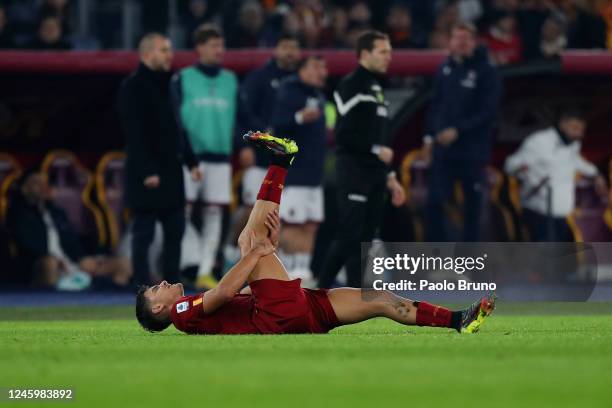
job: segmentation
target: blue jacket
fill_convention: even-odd
[[[498,114],[502,90],[501,78],[496,67],[492,65],[488,58],[487,51],[484,47],[479,47],[471,58],[459,63],[450,57],[441,65],[436,74],[434,81],[434,92],[429,115],[429,134],[435,137],[438,132],[449,127],[456,127],[459,135],[456,141],[446,148],[436,143],[434,150],[434,158],[462,159],[488,161],[490,156],[492,142],[491,137],[493,126]]]
[[[304,83],[295,75],[283,81],[277,95],[272,118],[272,125],[275,132],[278,136],[291,138],[295,140],[299,147],[299,151],[286,178],[286,185],[309,186],[319,186],[323,184],[325,154],[326,150],[326,129],[324,112],[325,106],[325,99],[321,91]],[[296,120],[296,113],[307,106],[317,106],[321,112],[321,116],[314,122],[299,124]]]
[[[265,130],[272,127],[271,122],[275,101],[279,87],[283,78],[290,76],[294,72],[284,70],[279,67],[273,58],[264,65],[248,74],[241,85],[239,97],[239,109],[238,118],[241,135],[249,130]],[[268,160],[266,155],[257,150],[257,165],[262,166],[266,166]]]

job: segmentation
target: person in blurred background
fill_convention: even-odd
[[[412,16],[410,10],[407,6],[400,4],[395,4],[388,10],[386,18],[386,31],[390,38],[392,46],[395,48],[422,48],[425,44],[418,38],[416,38],[412,25]]]
[[[459,179],[463,185],[464,203],[464,212],[463,241],[477,241],[479,237],[479,225],[484,177],[484,166],[488,162],[492,144],[491,133],[499,109],[502,86],[498,71],[490,62],[485,47],[478,47],[476,28],[471,24],[462,22],[453,26],[449,47],[450,55],[439,68],[434,79],[434,89],[429,116],[429,136],[426,136],[424,149],[428,155],[433,154],[429,176],[429,191],[427,209],[427,240],[437,242],[450,240],[450,236],[447,230],[444,206],[451,197],[455,180]]]
[[[352,3],[348,10],[349,22],[353,24],[368,28],[372,27],[372,12],[367,2],[362,0],[359,0]]]
[[[69,0],[45,0],[40,8],[40,14],[41,18],[48,16],[58,17],[61,23],[62,31],[63,35],[70,35],[72,31],[70,11],[70,4]]]
[[[210,288],[216,285],[213,271],[222,234],[223,214],[223,207],[229,205],[231,198],[232,171],[230,159],[233,150],[238,98],[238,82],[234,73],[221,67],[225,49],[225,41],[219,29],[212,25],[205,24],[197,29],[194,34],[194,41],[198,58],[197,63],[178,72],[172,79],[172,91],[174,108],[181,127],[199,161],[199,169],[203,176],[200,181],[194,181],[188,170],[184,171],[186,183],[186,204],[187,221],[191,219],[193,204],[199,199],[203,201],[202,219],[203,227],[200,243],[200,261],[195,285],[199,288]]]
[[[170,70],[173,58],[173,50],[169,39],[162,34],[152,33],[144,36],[139,45],[140,64],[137,70],[122,83],[119,93],[119,110],[121,123],[126,142],[126,203],[132,214],[132,260],[135,284],[149,284],[151,280],[148,258],[149,248],[154,238],[155,225],[157,221],[161,222],[163,230],[163,274],[165,279],[179,280],[179,267],[181,244],[185,222],[184,214],[185,198],[182,164],[186,160],[194,179],[199,179],[201,175],[187,143],[181,140],[169,95]]]
[[[251,48],[261,46],[262,37],[265,20],[264,10],[259,2],[255,0],[250,0],[245,2],[241,5],[237,20],[232,24],[227,36],[227,46],[230,48]]]
[[[273,52],[273,58],[261,67],[252,71],[245,77],[240,90],[240,96],[241,128],[245,131],[256,129],[264,130],[271,129],[271,120],[277,93],[283,79],[294,73],[301,54],[300,45],[297,38],[288,34],[283,34],[279,39]],[[265,174],[265,169],[267,165],[267,158],[249,146],[245,146],[240,152],[240,165],[246,169],[243,179],[243,200],[245,205],[252,206],[255,202],[258,189]]]
[[[311,258],[315,237],[319,224],[323,222],[324,216],[323,182],[327,132],[324,113],[325,105],[325,98],[322,92],[325,87],[328,73],[325,60],[317,56],[310,56],[304,58],[299,64],[296,77],[288,78],[281,85],[277,95],[272,118],[272,127],[277,136],[294,138],[301,151],[292,164],[292,170],[288,175],[282,195],[283,204],[280,208],[280,216],[285,225],[282,232],[280,243],[282,251],[281,258],[288,269],[289,275],[293,278],[300,278],[307,284],[312,285],[312,273],[310,269]]]
[[[514,64],[522,61],[523,57],[523,47],[521,38],[518,33],[516,26],[516,19],[513,14],[506,12],[498,12],[494,17],[486,33],[483,37],[483,41],[487,46],[494,61],[499,65],[503,65]]]
[[[124,287],[128,285],[131,275],[129,259],[107,256],[86,256],[83,252],[79,239],[64,210],[51,201],[46,176],[38,170],[32,170],[25,173],[19,182],[19,190],[10,202],[8,224],[16,245],[19,257],[25,273],[30,275],[30,283],[36,287],[70,291],[76,291],[86,289],[103,280],[109,280],[117,287]]]
[[[594,9],[593,5],[586,1],[579,2],[575,0],[559,0],[559,10],[567,23],[568,47],[578,49],[606,49],[606,36],[607,28],[605,20]]]
[[[69,42],[64,37],[61,20],[58,16],[49,15],[42,18],[40,23],[36,37],[27,44],[25,48],[35,50],[52,50],[56,51],[63,50],[68,50],[72,48]]]
[[[331,12],[329,18],[329,23],[323,30],[321,34],[320,47],[324,48],[341,49],[349,47],[346,39],[349,22],[347,10],[341,7],[336,7]]]
[[[5,7],[0,3],[0,49],[9,49],[15,47],[14,36],[12,28],[9,22]]]
[[[536,132],[527,137],[516,152],[507,158],[504,171],[521,179],[521,202],[523,209],[523,219],[530,234],[530,241],[546,241],[557,242],[574,241],[573,235],[567,223],[567,218],[575,208],[576,173],[594,179],[594,185],[598,194],[604,197],[608,194],[606,182],[596,166],[582,158],[580,152],[587,125],[584,114],[577,109],[567,109],[561,113],[556,125]]]
[[[544,22],[541,29],[539,53],[538,57],[549,58],[558,57],[562,51],[564,51],[567,47],[568,41],[565,32],[565,25],[556,15],[550,15]]]
[[[183,24],[187,33],[193,33],[197,28],[203,24],[211,22],[214,18],[211,12],[208,0],[189,0],[186,14],[183,18]],[[187,35],[187,48],[193,48],[194,46],[192,35]]]
[[[382,76],[386,73],[390,63],[392,50],[388,35],[375,31],[367,31],[359,37],[356,49],[359,65],[357,69],[343,79],[334,93],[338,116],[335,129],[336,143],[336,173],[338,188],[337,202],[339,215],[336,236],[328,252],[324,267],[318,283],[318,287],[327,288],[333,285],[336,277],[342,266],[346,265],[349,286],[360,287],[361,283],[361,242],[370,242],[374,237],[381,220],[386,191],[390,190],[393,205],[400,206],[405,203],[405,192],[397,180],[395,172],[389,170],[393,157],[393,150],[387,146],[388,116],[388,104],[385,99],[381,83]]]
[[[256,129],[264,131],[272,128],[271,119],[279,86],[283,79],[294,73],[301,54],[300,44],[297,38],[289,34],[282,34],[278,39],[272,57],[266,64],[248,73],[240,87],[239,114],[239,122],[241,133],[245,133],[249,130]],[[256,200],[259,187],[265,175],[268,158],[250,146],[244,145],[239,152],[239,163],[244,172],[242,179],[242,206],[235,215],[228,236],[228,243],[225,248],[224,253],[228,261],[237,260],[237,248],[235,244]]]
[[[429,36],[429,47],[435,49],[448,49],[450,38],[450,30],[459,20],[459,12],[458,5],[455,1],[444,5],[436,16],[434,26]]]

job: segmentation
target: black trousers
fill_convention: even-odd
[[[468,242],[474,242],[480,240],[480,218],[482,207],[482,196],[484,188],[484,163],[480,161],[434,158],[429,175],[428,201],[426,210],[427,224],[427,242],[444,242],[453,240],[449,232],[444,206],[451,199],[454,189],[454,180],[460,180],[464,195],[464,224],[462,240]]]
[[[338,160],[337,169],[337,192],[338,218],[335,238],[328,251],[317,287],[328,288],[332,286],[341,267],[346,266],[349,287],[361,287],[362,264],[361,253],[361,242],[371,242],[381,221],[386,193],[386,175],[384,170],[378,169],[371,170]]]
[[[161,222],[164,234],[163,243],[163,272],[164,278],[171,283],[179,282],[180,276],[179,271],[180,263],[181,243],[185,227],[185,217],[183,207],[168,209],[134,210],[132,229],[132,262],[134,274],[134,284],[139,285],[151,285],[151,277],[148,258],[149,248],[154,239],[155,225],[157,221]]]
[[[522,216],[526,227],[530,235],[530,241],[535,242],[573,242],[574,238],[573,234],[567,222],[566,218],[562,217],[554,217],[550,219],[545,215],[539,213],[526,208],[524,208]]]

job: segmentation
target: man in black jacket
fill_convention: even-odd
[[[386,189],[392,193],[392,203],[396,206],[401,206],[405,200],[404,190],[397,180],[394,172],[388,170],[393,158],[393,150],[385,145],[388,125],[388,105],[385,100],[380,80],[386,72],[391,59],[391,46],[388,38],[385,34],[374,31],[367,31],[358,38],[356,51],[359,61],[359,67],[342,80],[334,94],[338,115],[335,132],[337,148],[337,173],[339,218],[336,238],[329,250],[319,283],[319,287],[326,288],[332,285],[338,272],[344,264],[347,268],[348,286],[359,287],[361,283],[360,252],[360,242],[368,242],[372,240],[381,219]]]
[[[289,136],[296,141],[301,151],[292,164],[292,172],[288,174],[283,193],[283,204],[280,208],[280,216],[285,225],[282,232],[280,241],[282,250],[281,258],[287,265],[289,276],[311,283],[312,277],[310,266],[315,236],[319,225],[324,220],[324,204],[323,185],[327,135],[324,111],[326,102],[322,90],[325,86],[328,73],[325,60],[318,56],[312,55],[306,57],[298,64],[297,75],[284,79],[278,91],[271,120],[274,131],[279,135]]]
[[[136,72],[126,79],[120,88],[119,107],[123,131],[127,141],[126,182],[126,199],[133,216],[132,235],[132,258],[135,284],[151,284],[147,256],[149,247],[154,237],[155,221],[161,221],[164,233],[163,256],[163,271],[165,279],[179,281],[180,246],[185,224],[183,207],[185,199],[182,162],[186,162],[192,171],[192,178],[197,179],[201,178],[195,158],[188,144],[180,136],[171,103],[169,91],[170,72],[173,54],[170,42],[164,35],[154,33],[144,36],[139,47],[141,62]]]
[[[453,192],[454,181],[458,179],[462,183],[464,199],[464,218],[463,241],[477,241],[479,237],[479,224],[484,178],[484,168],[489,159],[491,151],[491,134],[499,108],[502,86],[498,70],[490,62],[485,48],[477,46],[476,28],[469,23],[460,23],[453,28],[449,47],[451,55],[440,67],[434,80],[434,93],[430,111],[429,124],[430,136],[425,138],[425,149],[429,152],[433,151],[433,158],[429,178],[429,192],[427,210],[427,241],[447,241],[451,238],[446,229],[444,211],[444,206]]]
[[[17,249],[21,272],[19,283],[62,290],[81,290],[90,287],[93,278],[101,278],[112,281],[116,286],[125,286],[129,281],[131,270],[128,259],[105,255],[91,256],[85,254],[75,230],[63,209],[52,202],[46,176],[36,170],[31,170],[21,177],[18,190],[11,197],[7,220],[7,224]]]
[[[266,130],[271,128],[271,120],[275,105],[276,96],[283,79],[295,73],[296,66],[299,61],[301,51],[298,39],[288,34],[284,34],[280,37],[274,50],[274,56],[264,65],[250,72],[241,84],[239,118],[242,134],[252,129]],[[240,164],[246,169],[243,178],[243,201],[246,206],[252,207],[255,202],[259,187],[265,175],[268,162],[268,158],[250,146],[244,146],[240,152]],[[284,135],[289,138],[293,135]]]

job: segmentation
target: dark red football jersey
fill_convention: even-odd
[[[171,318],[172,322],[177,329],[190,334],[251,334],[261,332],[253,322],[252,314],[255,313],[253,300],[251,295],[237,295],[229,302],[210,314],[205,314],[202,304],[203,293],[192,296],[185,296],[178,300],[173,306],[171,312]]]
[[[252,295],[237,295],[230,301],[211,313],[205,313],[203,306],[203,294],[183,297],[173,304],[171,311],[171,321],[178,330],[191,334],[264,334],[297,333],[324,333],[340,325],[325,290],[317,290],[301,289],[300,280],[286,281],[271,279],[262,279],[250,283]]]

